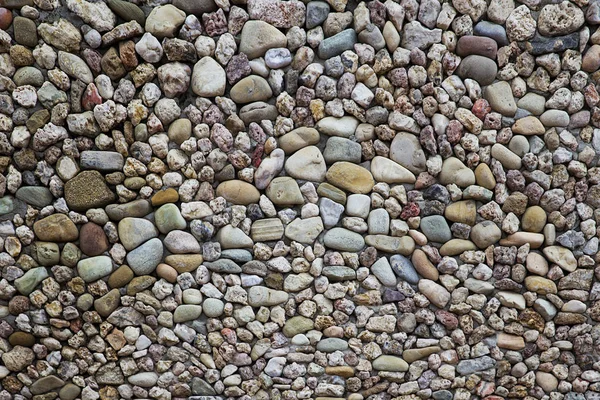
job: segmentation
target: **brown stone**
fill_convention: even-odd
[[[151,199],[152,206],[156,206],[155,207],[163,205],[167,203],[174,203],[179,200],[179,196],[178,191],[172,188],[168,188],[168,189],[160,191],[153,195]]]
[[[8,339],[10,344],[13,346],[17,346],[32,347],[35,343],[35,337],[31,334],[26,332],[18,331],[11,334]]]
[[[326,367],[325,372],[328,375],[333,375],[340,376],[346,378],[348,378],[354,376],[354,370],[352,367],[348,366],[333,366],[329,367]]]
[[[457,41],[456,52],[458,56],[465,57],[474,54],[484,56],[492,59],[496,59],[497,49],[497,45],[496,41],[490,38],[482,36],[463,36]]]
[[[126,265],[122,265],[109,276],[108,283],[109,287],[114,288],[118,288],[123,287],[129,283],[133,278],[134,274],[130,267]]]
[[[175,269],[178,273],[191,272],[195,270],[202,264],[203,260],[202,255],[198,254],[180,254],[178,255],[170,255],[165,258],[165,263],[169,265]]]
[[[587,319],[586,315],[581,314],[565,312],[559,312],[552,321],[557,325],[575,325],[584,323]]]
[[[525,309],[520,313],[518,318],[520,323],[529,328],[534,329],[540,332],[544,331],[545,325],[545,320],[540,314],[535,311],[531,309]]]
[[[156,282],[156,278],[148,275],[143,275],[145,276],[141,276],[133,278],[127,287],[127,295],[131,296],[135,296],[135,294],[147,289],[151,286]]]
[[[119,54],[121,61],[123,65],[127,71],[133,70],[138,64],[138,60],[136,54],[135,47],[135,43],[130,40],[123,42],[119,43]]]
[[[92,222],[83,225],[80,231],[80,248],[83,253],[89,256],[96,256],[105,252],[109,247],[109,241],[102,227]]]
[[[34,223],[33,228],[38,240],[52,242],[68,242],[77,240],[79,233],[77,228],[73,222],[64,214],[54,214]]]
[[[594,72],[600,68],[600,45],[594,43],[587,51],[584,55],[582,59],[582,63],[581,67],[583,71],[588,72]]]
[[[156,272],[159,277],[164,279],[171,283],[175,283],[177,279],[178,274],[176,269],[167,264],[162,263],[157,266],[156,271]]]
[[[412,258],[412,262],[415,269],[423,278],[429,279],[433,281],[437,281],[439,277],[439,273],[435,266],[430,262],[425,252],[419,249],[414,251]]]
[[[0,29],[5,30],[7,30],[11,24],[13,19],[11,11],[5,8],[0,8]]]

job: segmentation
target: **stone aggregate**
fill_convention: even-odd
[[[600,156],[600,1],[596,0],[305,0],[0,0],[0,400],[118,400],[123,399],[190,400],[479,400],[600,400]]]

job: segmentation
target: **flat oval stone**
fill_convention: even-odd
[[[230,202],[234,204],[247,205],[253,203],[258,203],[260,196],[259,192],[252,184],[238,180],[231,180],[220,183],[216,190],[216,195],[221,196]]]
[[[387,158],[379,156],[375,156],[371,162],[371,172],[375,180],[379,182],[383,182],[391,184],[398,183],[414,183],[416,179],[415,175],[410,171],[399,164]]]
[[[163,254],[163,244],[161,240],[157,238],[151,239],[127,254],[127,263],[136,275],[147,275],[153,272],[162,260]]]
[[[360,234],[343,228],[333,228],[326,232],[324,239],[325,246],[338,250],[345,251],[352,251],[356,252],[361,250],[365,244],[365,240]]]
[[[110,219],[114,221],[119,221],[127,217],[131,217],[140,218],[146,216],[152,212],[152,208],[151,203],[144,199],[139,199],[127,203],[121,204],[111,204],[106,207],[105,210]]]
[[[271,88],[265,79],[256,75],[252,75],[242,79],[233,86],[230,91],[231,99],[237,103],[243,104],[252,102],[268,100],[273,94]]]
[[[90,222],[81,226],[80,235],[80,248],[83,253],[89,256],[97,256],[109,249],[109,241],[102,227],[94,223]]]
[[[69,242],[77,240],[79,236],[79,231],[73,222],[64,214],[53,214],[43,219],[39,220],[34,223],[33,228],[37,238],[42,241],[55,242]]]
[[[278,146],[287,154],[291,154],[307,146],[318,144],[320,140],[320,134],[316,129],[308,127],[300,127],[293,130],[278,138]]]
[[[15,197],[23,201],[28,204],[32,205],[39,208],[42,208],[49,205],[53,202],[54,198],[52,194],[48,188],[40,186],[25,186],[20,188],[19,188],[15,194]]]
[[[488,85],[494,82],[498,69],[497,64],[489,58],[477,55],[469,55],[462,60],[456,72],[457,75],[464,79],[467,78],[473,79],[483,86]]]
[[[80,277],[86,282],[92,282],[102,278],[109,275],[112,271],[113,266],[111,258],[107,256],[98,256],[94,257],[88,258],[79,261],[77,265],[77,270]]]
[[[495,60],[498,47],[497,43],[494,39],[483,36],[471,36],[467,35],[459,38],[456,47],[456,54],[462,57],[466,57],[470,55],[478,55],[490,58]]]
[[[148,220],[140,218],[132,218],[128,217],[121,220],[118,225],[118,231],[121,242],[126,250],[132,250],[150,239],[158,237],[158,231],[152,222]]]
[[[338,338],[328,338],[320,340],[317,344],[317,350],[322,351],[327,353],[331,353],[335,351],[343,351],[348,349],[348,342],[342,339]]]
[[[358,193],[365,194],[370,192],[375,183],[372,174],[367,169],[352,163],[341,161],[332,165],[327,172],[326,179],[333,185],[353,193]]]
[[[408,365],[406,361],[399,357],[388,355],[382,355],[372,361],[372,365],[374,369],[380,371],[399,372],[403,372],[408,371]]]

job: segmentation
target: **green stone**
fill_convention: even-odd
[[[45,267],[37,267],[39,268],[34,268],[28,271],[22,276],[14,281],[14,285],[21,294],[27,296],[33,292],[39,283],[40,283],[49,276],[47,271]]]
[[[296,316],[287,320],[283,328],[283,332],[286,337],[292,337],[298,334],[306,332],[314,328],[314,324],[313,320],[306,317],[300,316]]]

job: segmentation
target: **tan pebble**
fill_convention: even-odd
[[[163,205],[167,203],[176,203],[179,199],[179,195],[177,191],[173,188],[169,188],[158,192],[152,197],[151,201],[153,206],[159,206]]]
[[[542,276],[546,275],[548,271],[548,263],[546,259],[540,254],[535,252],[531,252],[527,255],[526,262],[526,267],[529,272]]]
[[[428,240],[427,239],[427,238],[423,233],[413,229],[410,229],[408,233],[414,240],[417,245],[422,246],[426,245]]]
[[[441,256],[453,256],[461,254],[465,251],[472,250],[477,250],[477,246],[469,240],[459,239],[452,239],[441,246],[439,251]]]
[[[529,276],[525,278],[525,285],[527,289],[534,292],[542,295],[553,294],[557,294],[557,289],[556,284],[552,281],[548,279],[542,277],[536,276]]]
[[[547,218],[546,213],[540,206],[534,206],[527,208],[525,212],[522,217],[521,223],[522,229],[528,232],[533,232],[538,233],[542,231],[546,223]]]
[[[476,182],[478,185],[490,190],[494,190],[496,185],[496,181],[494,176],[491,170],[488,165],[484,163],[480,163],[475,170],[475,174]]]
[[[525,346],[524,340],[522,336],[519,336],[508,334],[502,332],[497,335],[497,346],[500,348],[512,350],[522,350]]]
[[[437,281],[439,277],[439,273],[435,266],[430,262],[425,252],[419,249],[416,249],[413,254],[411,260],[416,271],[424,278],[429,279],[433,281]]]
[[[541,135],[545,133],[545,129],[543,125],[540,120],[536,117],[532,116],[528,116],[523,118],[519,119],[513,124],[512,128],[513,134],[532,135]]]
[[[501,246],[520,246],[529,243],[532,249],[536,249],[540,247],[544,242],[544,236],[543,234],[527,232],[517,232],[511,235],[510,235],[503,239],[499,242]]]

